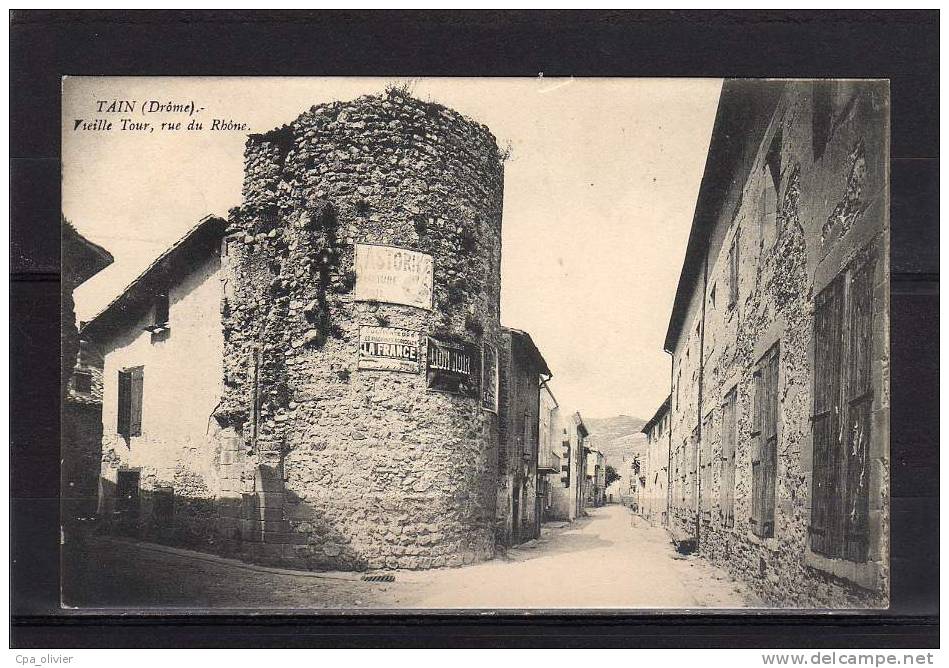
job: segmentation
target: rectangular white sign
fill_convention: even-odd
[[[431,255],[397,247],[367,244],[356,244],[355,261],[356,284],[354,290],[354,298],[358,301],[374,301],[408,305],[428,310],[432,310],[433,292],[433,259]]]
[[[414,331],[399,328],[362,326],[360,332],[358,368],[366,370],[381,370],[417,373],[419,369],[419,334]]]

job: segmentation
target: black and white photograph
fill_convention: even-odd
[[[66,613],[425,613],[429,611],[845,611],[886,609],[890,603],[890,84],[886,79],[626,78],[548,77],[63,77],[62,82],[62,233],[61,606]]]

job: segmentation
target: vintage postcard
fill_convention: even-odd
[[[63,212],[62,606],[69,611],[203,611],[412,612],[454,610],[838,610],[888,607],[890,587],[889,84],[881,80],[220,78],[66,77],[62,84]]]

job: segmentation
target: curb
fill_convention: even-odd
[[[241,569],[247,571],[280,575],[361,583],[369,585],[374,583],[362,581],[362,573],[354,574],[342,571],[334,571],[318,572],[266,566],[251,563],[207,553],[153,543],[109,536],[99,536],[92,540],[96,542],[122,544],[153,552],[162,553],[188,559]],[[376,575],[385,573],[373,571]]]

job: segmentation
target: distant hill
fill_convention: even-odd
[[[631,453],[645,442],[645,435],[640,431],[647,421],[633,416],[620,415],[607,418],[584,418],[584,422],[590,433],[587,444],[603,452],[607,463],[617,467],[622,460],[624,454]]]

